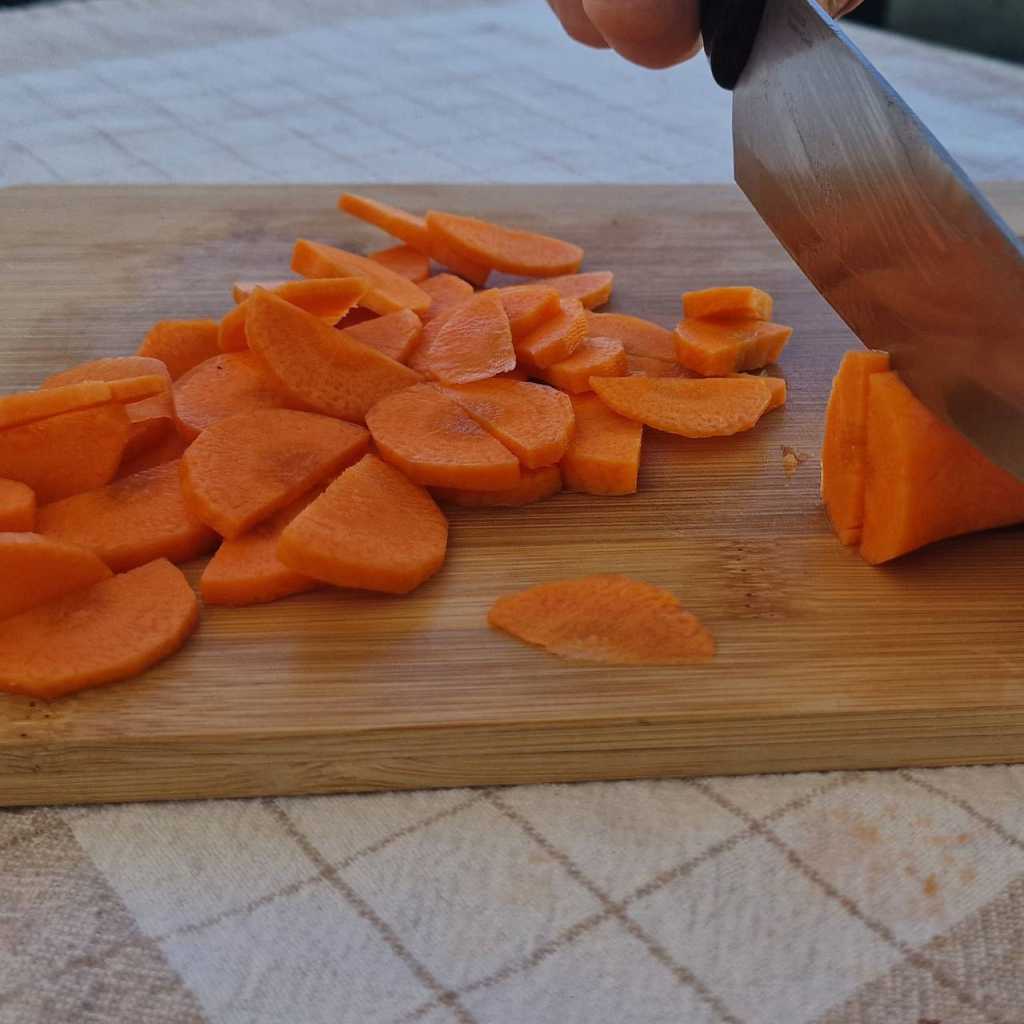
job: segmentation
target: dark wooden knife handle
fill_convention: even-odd
[[[727,90],[732,90],[738,81],[750,55],[763,14],[765,0],[701,0],[701,29],[704,49],[708,57],[713,77],[718,85]]]

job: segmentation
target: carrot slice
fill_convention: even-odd
[[[521,341],[544,322],[558,315],[561,311],[559,292],[545,284],[516,285],[497,289],[509,320],[513,341]]]
[[[707,660],[714,654],[715,646],[712,636],[695,616],[683,609],[678,599],[670,592],[629,577],[607,575],[548,583],[497,599],[488,613],[488,624],[564,658],[616,664],[682,664]]]
[[[86,380],[69,384],[0,396],[0,430],[22,426],[40,420],[113,402],[134,400],[138,397],[149,397],[164,387],[164,380],[153,375],[125,381]]]
[[[539,277],[562,275],[577,272],[582,261],[584,250],[573,244],[548,236],[506,227],[492,222],[440,211],[427,211],[426,222],[432,244],[437,240],[447,245],[460,257],[471,260],[495,270],[524,276]]]
[[[463,383],[480,380],[514,368],[516,364],[516,353],[513,347],[509,321],[499,294],[493,290],[475,295],[454,309],[447,315],[424,355],[426,360],[426,372],[446,383]]]
[[[431,305],[422,315],[422,321],[426,323],[449,311],[469,298],[475,293],[471,284],[459,277],[446,273],[442,273],[429,277],[420,283],[420,287],[431,297]]]
[[[355,194],[346,192],[341,195],[338,201],[339,209],[375,226],[424,254],[430,254],[430,239],[425,220],[421,217],[385,203]]]
[[[455,400],[435,385],[420,384],[389,396],[375,405],[367,415],[366,422],[381,457],[401,469],[410,480],[421,485],[483,490],[498,490],[514,486],[520,478],[519,461],[512,453],[475,422]]]
[[[682,298],[683,318],[688,319],[711,318],[727,318],[771,320],[773,305],[771,296],[762,290],[751,286],[727,286],[684,292]]]
[[[706,376],[720,376],[742,371],[758,369],[770,363],[776,362],[792,333],[792,328],[759,320],[739,319],[715,321],[683,319],[676,326],[676,352],[678,361],[688,369]]]
[[[30,487],[18,480],[0,479],[0,532],[24,532],[33,530],[36,512],[36,495]]]
[[[615,412],[663,431],[691,438],[726,436],[751,429],[768,407],[773,393],[761,378],[749,377],[687,379],[683,378],[650,379],[639,377],[603,378],[593,377],[591,383],[598,397]]]
[[[444,389],[479,425],[516,455],[524,467],[533,469],[557,463],[566,450],[573,432],[574,417],[572,405],[566,394],[545,385],[507,380],[485,380]]]
[[[434,378],[434,372],[432,368],[433,349],[444,325],[458,306],[453,306],[424,323],[420,338],[407,359],[407,363],[410,368],[428,378]]]
[[[788,393],[786,382],[783,378],[741,373],[729,376],[745,377],[749,376],[762,381],[769,388],[770,400],[765,412],[770,412],[785,405]]]
[[[657,359],[673,364],[677,362],[676,349],[676,336],[674,332],[650,321],[630,315],[615,313],[600,313],[586,312],[587,331],[590,336],[611,337],[621,342],[628,356],[634,356]]]
[[[417,315],[410,310],[402,310],[344,328],[343,332],[349,337],[382,353],[397,362],[404,363],[413,351],[420,339],[423,328],[423,324]]]
[[[569,358],[537,371],[537,375],[548,383],[570,393],[583,393],[592,390],[589,379],[593,376],[625,376],[628,371],[627,357],[620,342],[610,338],[586,338]]]
[[[216,544],[216,536],[187,508],[180,481],[180,462],[174,461],[122,478],[104,487],[72,496],[39,508],[36,530],[43,535],[79,545],[92,551],[116,572],[121,572],[162,557],[181,563],[205,553]]]
[[[587,313],[576,299],[560,300],[560,310],[556,315],[544,321],[515,345],[517,356],[531,368],[543,369],[569,358],[587,336]]]
[[[21,426],[0,431],[0,477],[21,481],[33,489],[40,505],[104,485],[115,477],[130,435],[131,423],[122,404],[108,404],[51,417]]]
[[[429,276],[429,260],[428,256],[408,245],[402,244],[368,253],[368,258],[377,262],[403,277],[415,283],[423,282]]]
[[[183,574],[166,560],[158,560],[119,576],[109,578],[0,622],[0,690],[46,699],[133,676],[169,656],[181,646],[198,623],[198,601]]]
[[[573,298],[577,300],[587,309],[594,309],[607,303],[611,296],[614,278],[611,271],[592,271],[581,273],[562,275],[545,279],[545,285],[555,289],[563,299]]]
[[[435,261],[450,271],[474,285],[481,288],[486,285],[491,271],[490,267],[465,256],[444,239],[438,236],[433,236],[430,240],[430,254]]]
[[[135,354],[158,359],[165,364],[173,381],[197,364],[215,355],[220,351],[218,343],[219,324],[212,320],[169,320],[156,323],[150,330]]]
[[[299,239],[294,246],[291,269],[307,278],[333,278],[353,276],[367,279],[369,288],[361,300],[362,305],[382,315],[408,307],[419,314],[429,307],[430,297],[414,283],[375,261],[325,244]]]
[[[182,376],[174,385],[174,398],[178,433],[187,441],[191,441],[214,423],[236,414],[262,408],[279,408],[287,404],[285,393],[260,356],[252,351],[223,353],[203,362]]]
[[[575,418],[574,434],[560,465],[565,489],[595,495],[622,495],[636,492],[643,426],[612,411],[593,394],[571,395]]]
[[[250,280],[233,282],[232,295],[235,303],[243,303],[258,287],[268,291],[274,291],[282,285],[289,283],[293,279],[276,279],[274,280]]]
[[[264,358],[270,370],[291,397],[318,411],[361,423],[368,409],[382,397],[419,381],[418,374],[371,347],[351,337],[347,331],[337,331],[311,315],[270,293],[259,291],[249,300],[250,308],[247,320],[247,333],[251,348]]]
[[[284,409],[265,409],[236,415],[213,424],[192,443],[181,461],[181,479],[186,501],[195,515],[225,537],[232,540],[366,453],[369,438],[365,428],[313,413]]]
[[[463,507],[521,507],[549,497],[562,490],[561,474],[557,466],[545,466],[535,469],[523,469],[518,483],[510,488],[493,491],[470,490],[449,488],[433,488],[432,493],[437,501]]]
[[[188,446],[187,442],[175,430],[154,446],[130,458],[122,460],[117,472],[118,479],[133,475],[146,469],[150,469],[181,458]]]

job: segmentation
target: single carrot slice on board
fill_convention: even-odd
[[[677,362],[676,349],[676,337],[674,332],[650,321],[630,315],[615,313],[600,313],[586,312],[587,331],[590,336],[610,337],[620,341],[628,356],[634,356],[657,359],[673,364]]]
[[[503,226],[492,222],[440,211],[427,211],[426,222],[432,243],[436,240],[443,242],[461,257],[471,260],[495,270],[524,276],[539,277],[562,275],[577,272],[582,261],[583,251],[580,247],[556,238]]]
[[[318,414],[285,409],[264,409],[232,416],[209,427],[191,445],[181,461],[181,482],[187,504],[196,516],[226,538],[233,540],[364,454],[370,438],[364,428]]]
[[[24,532],[33,530],[36,512],[36,495],[29,486],[17,480],[0,479],[0,532]]]
[[[445,388],[445,393],[456,400],[476,422],[518,457],[524,467],[533,469],[558,463],[565,451],[573,433],[574,417],[572,405],[567,395],[553,388],[541,384],[504,380],[486,380]]]
[[[754,377],[702,378],[698,379],[625,377],[611,378],[593,377],[591,383],[598,397],[615,412],[663,431],[691,438],[726,436],[751,429],[768,407],[773,393],[762,379]]]
[[[346,192],[341,195],[338,201],[339,209],[375,226],[424,254],[430,254],[430,237],[425,220],[421,217],[394,206],[363,196]]]
[[[274,291],[279,287],[288,283],[294,279],[276,279],[274,280],[250,280],[233,282],[232,295],[235,303],[243,303],[258,287],[268,291]]]
[[[127,401],[150,397],[165,387],[165,380],[154,375],[123,381],[86,380],[69,384],[0,396],[0,430],[14,428],[51,417],[114,402]]]
[[[377,262],[403,277],[415,283],[422,283],[429,275],[429,257],[409,245],[401,244],[372,252],[368,254],[368,258]]]
[[[157,560],[127,573],[114,576],[0,622],[0,690],[49,700],[88,687],[113,682],[139,673],[177,651],[198,623],[198,602],[182,572],[165,560]]]
[[[187,442],[175,430],[154,446],[130,458],[123,458],[117,472],[118,479],[133,475],[137,473],[181,458],[188,446]]]
[[[511,452],[476,423],[455,400],[435,385],[420,384],[389,396],[373,407],[366,417],[367,425],[381,457],[401,469],[410,480],[421,485],[484,490],[498,490],[514,486],[520,478],[519,461]]]
[[[683,319],[676,326],[676,342],[677,358],[681,365],[705,376],[720,376],[743,371],[755,370],[776,361],[792,334],[792,328],[759,320],[739,319],[716,321]]]
[[[426,323],[449,311],[474,295],[474,288],[465,280],[449,273],[442,273],[429,277],[420,283],[420,287],[431,296],[431,305],[422,315],[422,321]]]
[[[515,345],[517,356],[530,367],[543,369],[570,357],[587,336],[586,312],[576,299],[560,300],[560,310],[556,315],[544,321]]]
[[[220,351],[218,343],[219,323],[213,320],[167,320],[156,323],[150,330],[135,354],[160,359],[166,366],[173,381],[189,369]]]
[[[366,279],[370,287],[361,299],[361,304],[381,315],[408,307],[419,314],[429,308],[430,298],[417,285],[374,260],[321,243],[300,239],[294,245],[291,269],[306,278],[333,278],[354,276]]]
[[[194,515],[186,505],[180,481],[180,462],[174,461],[122,478],[104,487],[72,496],[39,508],[36,530],[43,535],[79,545],[92,551],[116,572],[122,572],[158,558],[167,558],[175,562],[184,562],[207,552],[216,544],[216,535]]]
[[[564,658],[618,664],[681,664],[704,661],[714,655],[715,645],[711,635],[694,615],[686,611],[671,592],[628,577],[607,575],[547,583],[496,600],[487,616],[490,625]]]
[[[510,488],[494,491],[486,491],[445,488],[433,488],[432,492],[437,501],[462,507],[521,507],[554,495],[562,489],[561,474],[557,466],[546,466],[535,469],[522,469],[519,483]]]
[[[414,589],[442,568],[446,552],[448,526],[445,517],[427,491],[408,480],[403,474],[374,455],[367,455],[345,471],[282,532],[277,554],[284,564],[299,572],[338,586],[402,594]]]
[[[404,363],[413,351],[420,339],[423,328],[423,324],[417,315],[410,310],[403,310],[379,317],[343,329],[343,333],[350,338],[373,348],[397,362]]]
[[[562,275],[545,279],[545,284],[556,290],[563,299],[570,298],[576,299],[587,309],[594,309],[607,303],[611,296],[614,278],[611,271],[591,271],[581,273]]]
[[[518,342],[522,340],[540,325],[561,313],[561,302],[558,292],[544,284],[518,285],[497,289],[509,320],[513,341]]]
[[[444,382],[455,384],[481,380],[516,367],[516,356],[508,319],[500,295],[494,291],[486,291],[473,296],[450,312],[432,340],[426,356],[426,372]]]
[[[289,396],[322,413],[361,423],[368,409],[384,396],[421,380],[418,374],[375,349],[351,337],[347,331],[337,331],[311,315],[270,293],[259,291],[249,300],[250,308],[247,320],[247,333],[252,350],[263,357],[272,374],[280,381]]]
[[[643,425],[619,415],[611,410],[593,394],[571,395],[575,418],[575,431],[560,465],[564,487],[569,490],[595,495],[622,495],[636,492],[641,448]]]
[[[773,305],[771,296],[762,290],[751,286],[727,286],[684,292],[682,298],[683,317],[687,319],[710,318],[727,318],[771,320]]]
[[[627,356],[620,342],[610,338],[586,338],[569,358],[537,371],[538,377],[568,393],[583,393],[591,390],[590,380],[591,376],[625,376],[628,372]]]

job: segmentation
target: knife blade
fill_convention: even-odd
[[[1024,480],[1024,247],[945,149],[834,21],[812,0],[765,0],[759,26],[756,19],[758,0],[716,0],[718,21],[702,25],[716,80],[733,89],[734,179],[803,272],[867,347],[886,350],[909,387],[934,413],[961,432],[994,461]],[[717,46],[708,46],[708,27]]]

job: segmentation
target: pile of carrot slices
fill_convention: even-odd
[[[221,319],[155,323],[134,354],[109,356],[56,374],[34,390],[0,398],[0,689],[47,699],[138,673],[181,647],[198,622],[199,601],[176,564],[210,555],[198,586],[204,603],[246,606],[330,585],[406,595],[440,570],[446,558],[449,525],[442,507],[523,506],[568,490],[603,496],[636,492],[644,426],[688,438],[722,437],[748,430],[786,399],[785,381],[755,373],[778,359],[791,330],[772,322],[772,298],[753,287],[717,288],[683,295],[683,317],[674,331],[634,316],[598,311],[610,300],[614,276],[607,270],[581,270],[583,250],[569,242],[445,211],[416,215],[361,196],[345,194],[339,207],[391,235],[394,243],[364,256],[306,238],[295,242],[289,279],[235,282],[232,306]],[[492,625],[563,655],[624,662],[701,660],[714,649],[710,636],[669,594],[621,577],[601,577],[503,600],[491,614]],[[486,287],[495,272],[528,280]],[[632,623],[658,623],[646,642]]]

